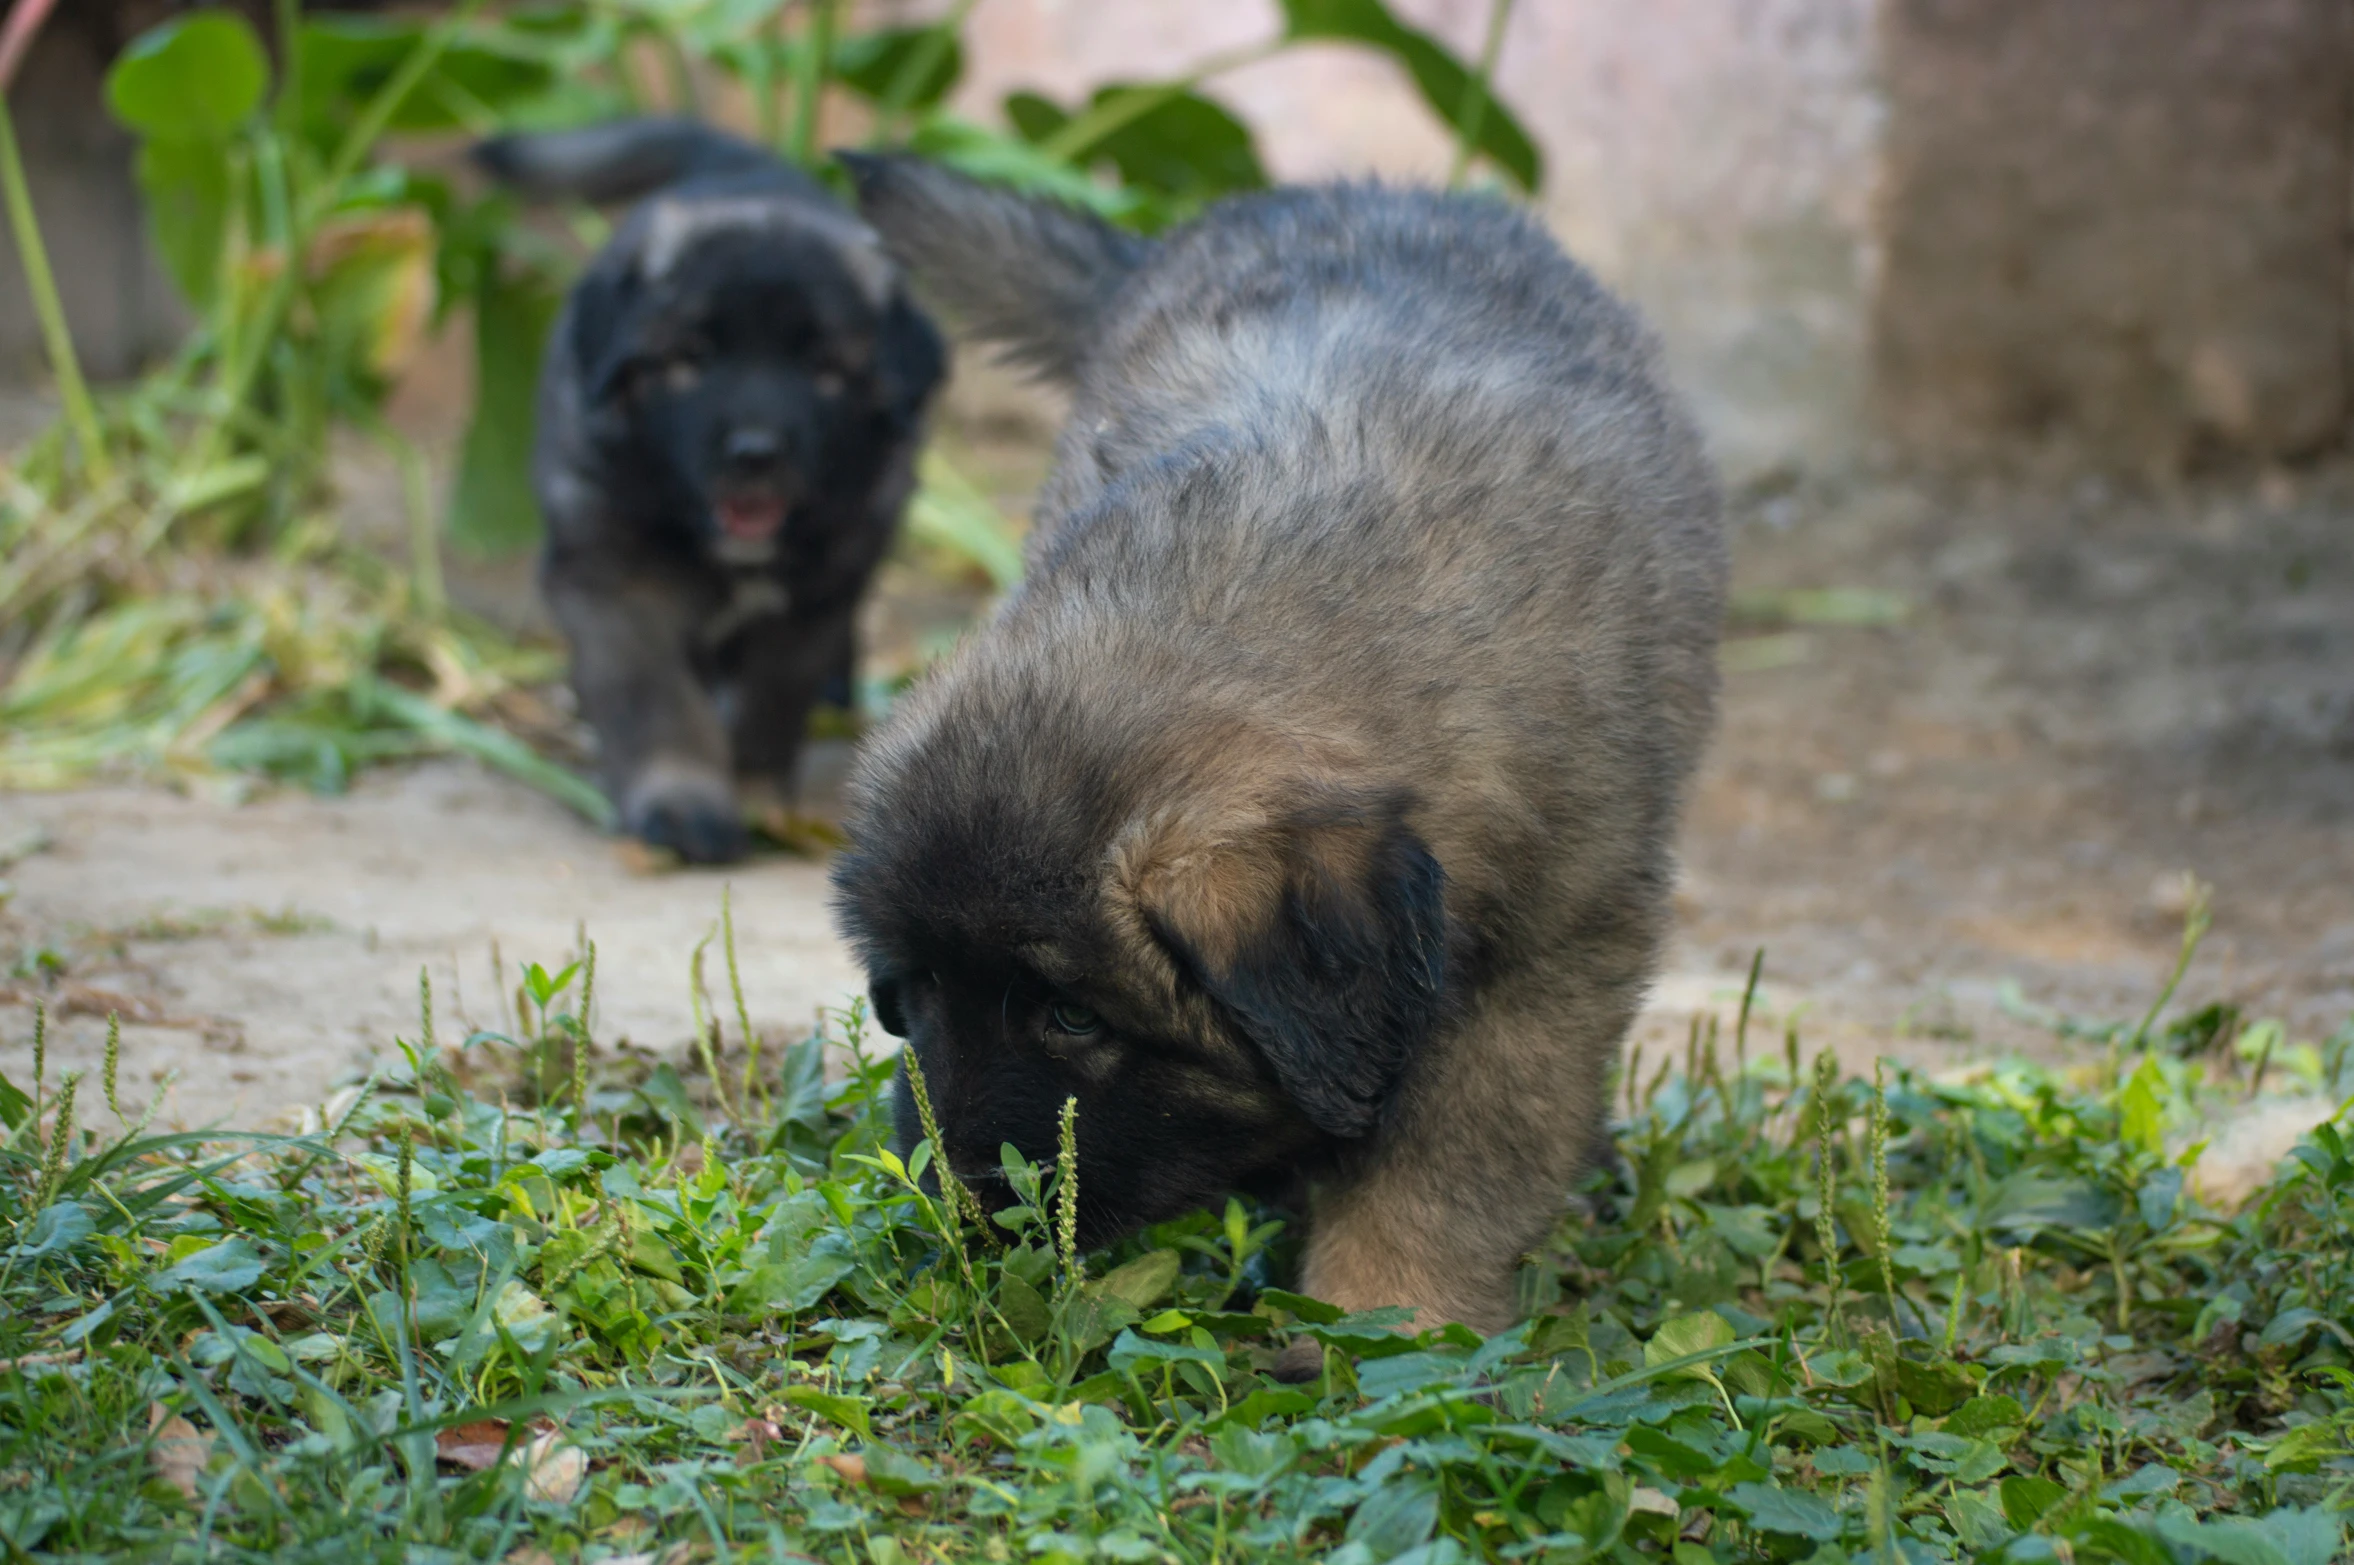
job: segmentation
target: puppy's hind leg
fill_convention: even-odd
[[[598,736],[603,782],[627,832],[693,862],[726,862],[742,856],[748,840],[730,781],[729,746],[717,713],[687,659],[691,604],[686,589],[656,580],[617,581],[621,573],[557,555],[542,574],[550,609],[571,646],[573,683],[583,712]]]

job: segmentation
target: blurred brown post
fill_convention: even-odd
[[[1883,269],[1872,321],[1874,400],[1889,432],[1915,455],[1957,459],[2025,446],[2146,472],[2173,473],[2217,461],[2291,458],[2342,443],[2349,427],[2349,204],[2354,187],[2354,0],[1883,0],[1881,47],[1888,111],[1878,227]]]

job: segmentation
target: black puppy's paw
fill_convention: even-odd
[[[632,788],[624,816],[625,830],[649,844],[675,853],[688,862],[711,864],[732,862],[745,856],[750,838],[732,790],[724,780],[703,773],[656,768]]]

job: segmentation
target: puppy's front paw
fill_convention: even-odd
[[[632,789],[624,816],[625,829],[648,844],[672,851],[690,863],[726,863],[741,858],[748,848],[748,835],[734,794],[723,779],[703,774],[659,768]]]

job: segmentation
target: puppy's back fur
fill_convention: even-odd
[[[906,159],[858,160],[862,207],[893,251],[975,330],[1071,385],[1074,407],[1032,535],[1028,581],[916,692],[870,748],[858,785],[857,849],[841,871],[853,933],[879,951],[894,887],[916,895],[914,856],[965,836],[1002,842],[1007,876],[1100,908],[1097,956],[1202,1032],[1229,1034],[1321,1133],[1306,1287],[1353,1308],[1398,1302],[1493,1330],[1508,1316],[1512,1265],[1544,1232],[1603,1133],[1606,1079],[1665,935],[1680,796],[1712,723],[1725,568],[1715,492],[1696,437],[1639,322],[1524,217],[1497,201],[1354,185],[1282,191],[1232,201],[1154,245]],[[1321,895],[1330,940],[1291,939]]]

